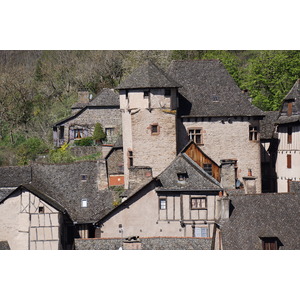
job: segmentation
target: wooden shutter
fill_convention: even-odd
[[[287,157],[287,168],[291,168],[292,166],[292,158],[291,154],[288,154]]]
[[[292,115],[292,107],[293,103],[292,102],[288,102],[288,110],[287,115],[290,116]]]
[[[290,126],[288,126],[287,131],[288,135],[287,136],[287,143],[290,144],[292,143],[292,127]]]

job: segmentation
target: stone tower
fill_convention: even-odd
[[[176,132],[177,102],[177,88],[180,86],[163,71],[151,62],[148,62],[137,69],[122,82],[117,88],[120,94],[120,108],[122,113],[123,135],[124,168],[125,182],[125,188],[128,188],[130,172],[134,173],[136,169],[152,169],[152,175],[156,176],[162,172],[171,162],[175,158],[177,153]],[[144,172],[146,176],[151,176],[151,172]]]

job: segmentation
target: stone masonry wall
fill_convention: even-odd
[[[256,141],[249,140],[249,125],[258,126],[258,120],[252,120],[237,118],[232,118],[230,123],[226,118],[223,123],[221,118],[215,118],[200,120],[200,118],[190,118],[189,120],[185,119],[183,123],[186,129],[198,127],[203,129],[203,143],[200,147],[209,157],[219,164],[221,159],[236,159],[237,161],[238,172],[237,176],[240,181],[243,182],[243,177],[248,175],[248,169],[252,169],[252,175],[257,177],[256,184],[257,192],[261,193],[261,170],[260,143],[259,139]],[[183,139],[187,137],[187,132],[186,135]]]

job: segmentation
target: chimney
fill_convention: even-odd
[[[90,95],[89,91],[88,91],[84,89],[80,89],[79,91],[78,89],[78,102],[81,103],[89,103],[89,95]]]
[[[221,184],[225,190],[232,190],[236,188],[236,184],[235,179],[236,179],[235,170],[236,160],[230,159],[224,159],[220,161],[221,167]]]

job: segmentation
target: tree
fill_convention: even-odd
[[[253,100],[253,104],[266,111],[273,110],[278,110],[280,107],[284,97],[292,87],[295,82],[300,76],[300,51],[277,51],[274,50],[270,51],[259,51],[257,56],[250,60],[246,69],[242,85],[243,88],[248,89]]]
[[[101,124],[96,122],[94,131],[93,136],[94,141],[95,139],[96,144],[100,144],[98,143],[102,142],[102,140],[106,138],[106,134],[104,132]]]

